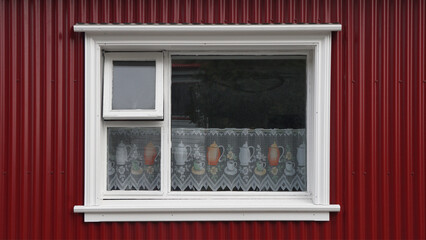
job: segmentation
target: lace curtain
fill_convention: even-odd
[[[305,129],[215,129],[193,128],[181,128],[172,130],[173,153],[172,158],[172,190],[189,191],[306,191],[306,166]]]
[[[160,150],[161,138],[161,128],[115,128],[108,128],[108,162],[107,166],[108,176],[107,190],[160,190],[161,183],[160,174],[160,170],[161,154]]]
[[[215,129],[193,128],[174,128],[172,132],[172,152],[171,187],[173,191],[306,191],[306,164],[305,129]],[[160,128],[108,128],[108,190],[159,190],[161,185],[160,176],[160,164],[161,158],[160,147],[161,139]]]

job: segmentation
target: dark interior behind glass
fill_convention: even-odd
[[[306,103],[307,93],[306,56],[177,56],[172,58],[172,166],[171,178],[173,191],[307,191],[306,170]]]
[[[236,55],[235,60],[230,57],[223,59],[174,59],[172,71],[172,125],[183,127],[223,128],[305,128],[306,112],[306,59],[302,57],[283,57],[283,59],[263,59],[259,58],[251,59],[242,59]]]

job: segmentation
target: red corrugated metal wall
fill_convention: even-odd
[[[158,239],[204,238],[208,239],[233,238],[426,238],[426,96],[426,35],[426,1],[380,0],[349,1],[339,0],[236,0],[88,1],[2,1],[0,6],[0,238],[135,238]],[[73,205],[83,204],[84,62],[84,45],[83,34],[73,33],[72,26],[77,22],[88,23],[202,23],[210,24],[259,23],[342,23],[343,31],[333,34],[332,65],[331,202],[341,204],[342,212],[331,215],[331,222],[193,222],[157,223],[84,223],[82,214],[73,214]]]

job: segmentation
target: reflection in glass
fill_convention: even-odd
[[[176,56],[172,62],[172,190],[177,191],[306,191],[306,56],[259,56],[255,57],[241,56]]]
[[[156,76],[155,61],[113,61],[113,79],[112,102],[112,109],[155,109],[155,86]]]
[[[108,180],[107,190],[160,190],[160,167],[161,157],[160,153],[161,145],[161,132],[160,128],[145,128],[117,127],[109,127],[107,132],[108,134],[108,158],[107,162]]]

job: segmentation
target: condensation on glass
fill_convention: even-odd
[[[306,156],[306,101],[307,97],[306,56],[174,56],[172,60],[172,149],[171,157],[172,163],[171,179],[173,191],[307,191]]]
[[[155,61],[113,61],[113,76],[112,99],[112,110],[129,109],[155,109],[155,93],[156,71]]]
[[[149,127],[107,127],[107,170],[108,174],[107,185],[107,190],[160,190],[160,186],[161,146],[161,128]]]

